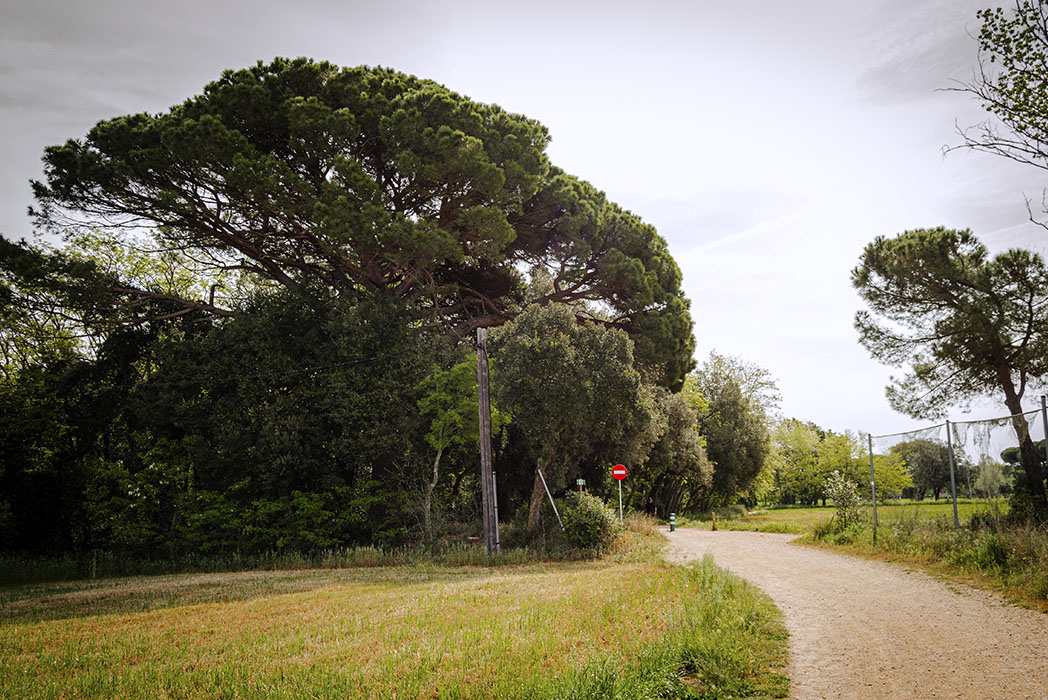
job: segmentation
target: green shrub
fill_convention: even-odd
[[[717,518],[725,521],[738,519],[746,517],[748,513],[747,507],[744,505],[739,503],[717,509],[715,512]]]
[[[562,515],[564,527],[564,536],[568,543],[581,549],[599,549],[610,543],[617,533],[618,527],[618,516],[598,498],[584,492],[571,492],[564,498],[565,504]]]
[[[862,505],[862,498],[855,484],[846,477],[839,470],[834,470],[826,481],[824,487],[825,495],[834,502],[835,514],[832,520],[834,531],[840,533],[848,530],[861,522],[863,518]]]

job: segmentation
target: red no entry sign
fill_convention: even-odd
[[[627,475],[627,470],[625,466],[621,464],[613,466],[612,474],[615,479],[620,481],[624,479]]]

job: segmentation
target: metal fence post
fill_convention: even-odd
[[[1046,408],[1046,396],[1041,396],[1041,403],[1042,421],[1045,433],[1044,441],[1043,445],[1045,462],[1048,466],[1048,408]]]
[[[959,529],[959,524],[956,491],[955,466],[954,453],[952,443],[952,434],[950,421],[946,419],[946,428],[947,434],[949,462],[951,481],[951,488],[955,529]]]
[[[877,510],[877,501],[874,466],[874,458],[872,440],[872,434],[868,434],[870,460],[871,492],[873,508],[874,524],[873,539],[875,545],[877,540],[878,517]]]

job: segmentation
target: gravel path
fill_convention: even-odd
[[[945,698],[1020,700],[1048,700],[1048,615],[1007,605],[991,593],[938,581],[927,575],[897,566],[789,544],[793,536],[761,533],[682,529],[666,534],[672,544],[666,558],[678,562],[691,561],[711,552],[717,564],[742,576],[765,591],[783,612],[790,637],[790,675],[794,700],[841,698],[927,700]]]

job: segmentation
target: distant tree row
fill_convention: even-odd
[[[854,433],[837,433],[825,430],[810,422],[787,419],[777,423],[772,432],[771,458],[760,478],[759,499],[771,503],[813,505],[820,503],[825,505],[827,497],[826,481],[834,471],[838,471],[869,496],[870,472],[869,453],[865,442]],[[899,497],[913,482],[902,458],[895,453],[887,455],[874,455],[874,468],[879,500]]]

